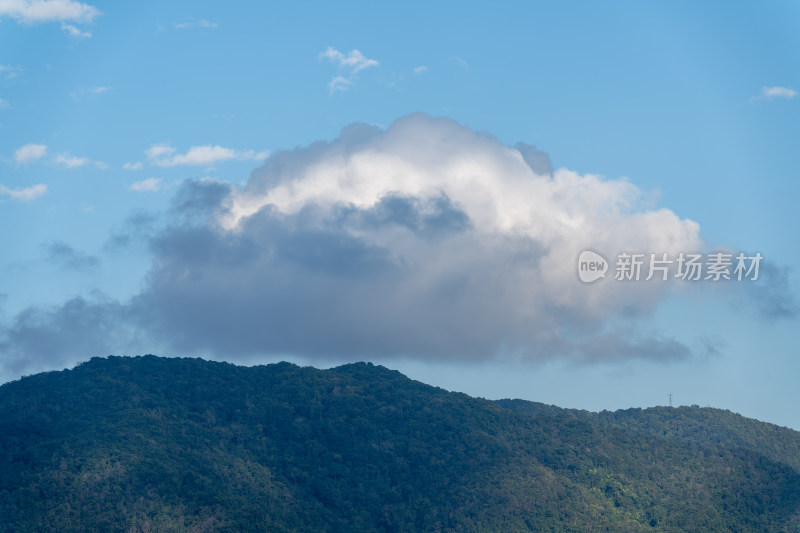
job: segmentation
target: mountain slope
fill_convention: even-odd
[[[70,371],[43,373],[0,386],[0,517],[0,531],[751,531],[796,531],[800,525],[800,475],[792,449],[798,433],[751,420],[739,425],[705,417],[705,409],[689,423],[671,410],[644,418],[617,413],[599,414],[486,401],[424,385],[385,368],[361,363],[323,371],[284,363],[250,368],[199,360],[146,357],[94,359]],[[705,431],[688,431],[692,423]],[[748,445],[730,445],[738,438]]]
[[[550,416],[557,413],[573,416],[604,428],[614,428],[648,437],[697,446],[718,446],[729,449],[749,450],[777,462],[786,464],[800,472],[800,432],[747,418],[730,411],[708,407],[686,406],[676,408],[658,407],[644,409],[634,408],[612,412],[606,411],[599,413],[578,410],[564,409],[531,401],[506,399],[496,401],[499,405],[538,416]]]

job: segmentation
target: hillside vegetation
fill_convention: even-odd
[[[515,400],[493,402],[421,384],[383,367],[360,363],[322,371],[285,363],[247,368],[199,359],[98,357],[71,370],[33,375],[0,387],[0,532],[79,531],[298,531],[408,531],[552,531],[668,532],[699,531],[800,531],[800,433],[716,409],[668,408],[592,413]]]

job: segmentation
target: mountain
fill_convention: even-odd
[[[147,356],[96,358],[71,370],[33,375],[0,387],[0,532],[79,531],[159,532],[164,531],[409,531],[616,531],[800,531],[800,433],[716,409],[689,407],[590,413],[518,400],[487,401],[425,385],[386,368],[361,362],[323,371],[285,363],[251,367],[199,360]]]

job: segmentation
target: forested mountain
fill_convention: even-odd
[[[800,531],[800,433],[716,409],[689,407],[590,413],[517,400],[487,401],[421,384],[385,368],[361,362],[324,371],[285,363],[247,368],[199,359],[98,357],[69,371],[42,373],[0,386],[0,531],[232,531]]]

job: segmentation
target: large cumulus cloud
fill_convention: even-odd
[[[586,247],[605,251],[636,250],[675,253],[702,249],[698,225],[666,209],[652,208],[643,193],[631,182],[553,169],[547,156],[530,145],[505,146],[493,137],[448,120],[417,114],[401,118],[385,130],[360,124],[349,126],[334,140],[273,154],[242,188],[210,180],[185,182],[163,224],[147,236],[154,261],[141,293],[125,304],[101,303],[104,328],[112,315],[125,331],[119,338],[141,344],[123,346],[110,332],[92,346],[101,352],[152,351],[152,345],[181,353],[206,353],[228,358],[289,354],[313,358],[385,358],[395,356],[476,360],[500,356],[534,360],[562,357],[597,360],[638,357],[664,359],[687,356],[688,348],[674,339],[640,332],[636,321],[651,312],[669,287],[667,283],[600,283],[588,286],[577,281],[575,263],[578,253]],[[21,333],[10,323],[1,346],[12,360],[23,358]],[[27,327],[53,328],[41,311]],[[73,316],[56,307],[48,312],[52,323]],[[115,242],[127,242],[124,235],[115,235]]]

